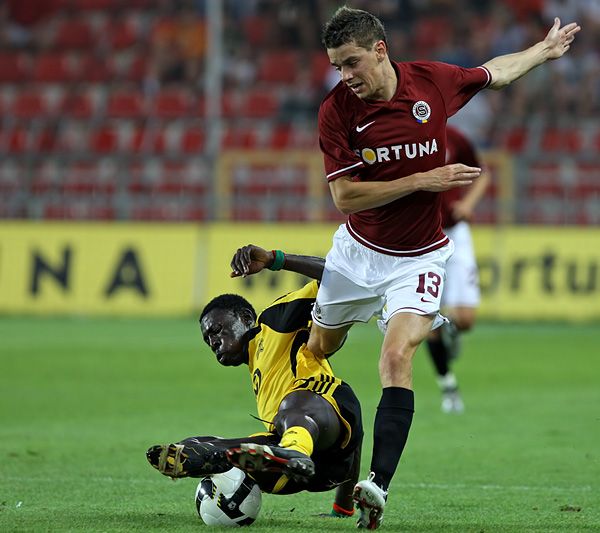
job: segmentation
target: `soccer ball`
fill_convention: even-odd
[[[262,501],[261,491],[257,483],[253,480],[243,471],[237,468],[231,468],[229,471],[202,478],[196,489],[195,497],[196,507],[200,517],[207,526],[243,526],[252,524],[258,516]]]

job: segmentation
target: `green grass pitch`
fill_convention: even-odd
[[[250,415],[256,411],[246,368],[221,368],[203,345],[195,319],[150,320],[5,318],[0,319],[0,531],[195,531],[203,527],[193,505],[194,480],[170,481],[149,467],[143,454],[149,445],[195,435],[242,436],[262,428]],[[464,416],[443,415],[439,409],[439,396],[427,355],[420,349],[415,362],[416,411],[409,441],[390,490],[382,531],[441,532],[525,532],[600,531],[600,328],[596,325],[531,325],[481,324],[464,339],[464,353],[455,366],[467,407]],[[366,475],[370,461],[372,421],[379,396],[377,362],[381,336],[374,325],[355,326],[345,347],[332,361],[337,373],[353,385],[362,403],[367,436],[362,471]],[[333,493],[303,494],[288,496],[264,495],[262,511],[252,530],[269,532],[354,531],[354,520],[315,517],[316,513],[330,510]]]

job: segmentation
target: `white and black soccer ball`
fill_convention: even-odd
[[[226,472],[202,478],[196,489],[195,498],[196,507],[200,517],[207,526],[244,526],[252,524],[256,520],[261,507],[262,497],[259,485],[243,471],[237,468],[233,468]]]

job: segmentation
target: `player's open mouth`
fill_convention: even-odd
[[[360,92],[360,90],[363,84],[361,83],[357,83],[353,84],[348,84],[348,87],[355,93]]]

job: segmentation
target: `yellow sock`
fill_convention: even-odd
[[[279,446],[283,447],[303,453],[309,456],[312,454],[314,446],[313,440],[308,430],[300,426],[292,426],[285,431],[279,444]]]

